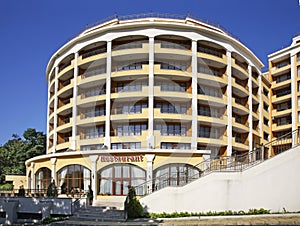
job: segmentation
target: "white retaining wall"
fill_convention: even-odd
[[[260,164],[242,172],[220,172],[212,173],[189,184],[182,187],[167,187],[159,191],[153,193],[140,199],[140,201],[148,212],[158,213],[165,212],[169,213],[174,212],[202,212],[231,210],[235,211],[242,210],[247,211],[254,208],[258,209],[261,208],[268,209],[272,212],[283,212],[283,208],[288,211],[300,211],[300,146],[272,158]]]

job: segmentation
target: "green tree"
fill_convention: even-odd
[[[143,217],[143,208],[139,201],[136,197],[136,195],[135,188],[131,186],[129,188],[126,205],[125,206],[127,212],[128,218],[136,218]]]
[[[12,139],[8,140],[4,145],[0,146],[0,165],[1,163],[0,172],[0,184],[4,184],[3,183],[5,179],[5,175],[10,174],[21,175],[25,175],[26,168],[25,167],[25,161],[30,158],[47,153],[46,152],[46,136],[42,132],[38,132],[32,128],[28,128],[23,134],[23,138],[16,134],[12,134]]]

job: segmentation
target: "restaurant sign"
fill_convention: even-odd
[[[143,156],[139,155],[135,156],[117,156],[107,155],[104,155],[100,156],[100,161],[103,162],[143,162]]]

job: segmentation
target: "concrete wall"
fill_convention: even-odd
[[[216,172],[199,179],[183,187],[168,187],[144,197],[139,200],[148,211],[157,213],[180,211],[195,212],[221,211],[228,210],[242,210],[247,211],[251,208],[260,208],[269,209],[273,212],[282,211],[284,207],[288,211],[300,211],[300,146],[274,157],[260,164],[242,172]]]

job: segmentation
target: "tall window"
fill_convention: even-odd
[[[83,192],[88,190],[88,187],[91,183],[91,171],[87,168],[83,166],[79,165],[69,165],[64,167],[58,171],[58,189],[62,191],[61,192],[62,194],[66,193],[70,193]]]
[[[36,181],[36,189],[47,189],[49,185],[51,182],[51,170],[45,167],[43,167],[38,170],[35,177]]]
[[[164,166],[160,167],[154,171],[153,176],[154,174],[154,184],[153,182],[154,187],[153,190],[157,190],[164,187],[169,186],[176,186],[183,185],[195,179],[199,178],[200,174],[200,170],[197,168],[193,166],[186,164],[169,164]]]
[[[84,136],[85,139],[91,139],[95,138],[104,137],[105,133],[105,127],[103,126],[96,126],[98,127],[87,128],[85,129]]]
[[[124,195],[128,195],[128,186],[136,186],[144,184],[146,181],[146,171],[139,167],[129,164],[115,164],[107,167],[103,169],[98,172],[99,186],[99,194]],[[136,189],[137,195],[144,195],[147,187],[143,186]]]
[[[168,123],[170,124],[156,124],[155,126],[155,130],[159,130],[160,131],[162,136],[186,136],[187,134],[187,127],[186,125],[178,124],[174,124]]]

